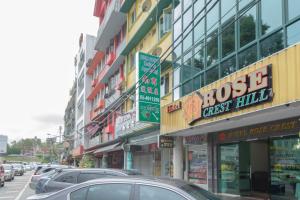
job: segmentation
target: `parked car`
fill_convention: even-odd
[[[20,175],[21,176],[25,173],[24,166],[21,164],[13,164],[13,167],[15,171],[15,175]]]
[[[0,163],[0,187],[3,187],[5,184],[5,172],[4,168]]]
[[[38,182],[36,186],[36,194],[43,193],[52,192],[64,189],[65,188],[73,185],[94,179],[104,178],[112,176],[125,176],[140,175],[142,174],[136,171],[125,170],[111,169],[60,169],[62,170],[58,170],[56,174],[50,177],[45,178],[41,178]]]
[[[72,200],[105,200],[109,199],[114,200],[185,200],[216,200],[220,199],[213,194],[191,183],[180,180],[168,178],[169,179],[163,178],[129,177],[117,177],[113,178],[107,178],[94,180],[81,183],[57,192],[45,194],[34,195],[26,199],[31,200],[36,200],[40,199],[47,200],[63,200],[67,199]]]
[[[30,165],[26,164],[28,165],[24,165],[25,171],[31,171],[31,169]]]
[[[3,164],[3,165],[5,172],[5,181],[10,181],[14,180],[14,172],[15,174],[13,166],[9,164]]]
[[[35,190],[36,186],[38,182],[41,178],[48,178],[55,174],[56,173],[58,172],[56,171],[60,169],[54,169],[50,171],[48,171],[48,172],[37,175],[33,175],[31,178],[31,181],[29,185],[31,189]]]

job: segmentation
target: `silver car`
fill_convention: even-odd
[[[9,164],[3,164],[4,169],[5,173],[5,181],[10,181],[14,180],[14,172],[15,174],[13,166]]]
[[[127,177],[117,177],[115,178],[110,178],[98,179],[86,182],[72,186],[54,193],[39,194],[26,198],[29,200],[83,200],[140,200],[206,200],[208,199],[215,200],[219,199],[213,194],[193,184],[180,180],[167,178]]]

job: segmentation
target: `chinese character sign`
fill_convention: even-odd
[[[137,83],[136,96],[136,105],[137,113],[136,117],[137,121],[156,123],[160,123],[160,64],[159,57],[147,54],[141,52],[137,52],[136,57],[137,68],[136,79]]]

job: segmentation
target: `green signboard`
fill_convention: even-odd
[[[137,68],[136,77],[137,84],[136,95],[136,121],[155,123],[160,123],[160,64],[159,57],[140,52],[137,52],[136,57],[136,64]]]

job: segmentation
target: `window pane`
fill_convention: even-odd
[[[178,68],[174,70],[174,87],[178,86],[180,82],[180,74],[181,68]]]
[[[201,85],[201,75],[196,76],[193,80],[193,91],[200,89]]]
[[[192,0],[184,0],[184,10],[185,10],[192,4]]]
[[[263,35],[264,34],[268,33],[281,25],[282,25],[282,9],[281,0],[262,0],[261,3],[261,11],[262,21],[262,25],[261,29]]]
[[[107,176],[103,173],[105,172],[101,173],[93,173],[95,174],[91,173],[81,173],[78,178],[78,183],[81,183],[89,180],[103,178]]]
[[[88,190],[88,187],[84,187],[86,188],[82,188],[71,193],[70,194],[70,200],[84,200],[86,199],[86,195]]]
[[[218,66],[216,66],[206,71],[206,84],[209,84],[219,79],[219,70]]]
[[[87,199],[90,200],[121,200],[119,199],[125,200],[129,200],[131,191],[131,185],[121,184],[103,184],[101,185],[95,185],[90,187],[88,192]]]
[[[252,46],[248,48],[240,53],[239,53],[238,57],[239,63],[239,69],[243,68],[257,61],[257,45],[253,45],[255,46]]]
[[[202,19],[198,24],[194,26],[194,42],[198,42],[200,40],[204,39],[204,19]],[[197,21],[196,19],[195,21]]]
[[[235,59],[236,57],[234,56],[230,58],[223,62],[222,61],[221,68],[221,78],[231,74],[232,73],[236,71],[236,59]]]
[[[193,80],[191,80],[183,84],[182,89],[182,96],[184,96],[192,92],[193,90]]]
[[[192,45],[192,39],[193,41],[192,34],[193,32],[192,31],[190,32],[189,33],[184,39],[183,42],[183,52],[184,52],[189,49]]]
[[[241,10],[252,1],[254,0],[238,0],[239,4],[239,10]]]
[[[194,68],[200,69],[197,71],[201,71],[204,70],[204,42],[202,41],[199,43],[198,43],[194,50]]]
[[[186,55],[185,54],[184,59],[183,64],[181,70],[181,82],[184,82],[189,79],[193,76],[192,64],[191,59],[192,61],[192,53],[191,51]]]
[[[234,18],[230,18],[227,23],[225,23],[222,27],[222,57],[224,57],[228,55],[234,51],[235,49],[235,27]]]
[[[140,188],[139,196],[139,200],[186,200],[185,198],[174,192],[169,190],[157,187],[149,186],[145,186],[141,185]]]
[[[300,1],[298,0],[288,0],[288,11],[289,19],[292,19],[300,15]]]
[[[168,94],[169,92],[169,74],[166,74],[165,77],[165,85],[164,83],[165,89],[164,87],[165,94]]]
[[[283,37],[283,31],[280,31],[276,33],[265,39],[261,42],[261,56],[264,57],[268,56],[284,48]]]
[[[204,9],[203,11],[204,5],[204,1],[206,0],[199,0],[195,2],[194,5],[194,17],[199,16],[203,16],[205,11]]]
[[[292,45],[300,41],[300,20],[287,27],[287,42],[288,46]]]
[[[183,30],[185,30],[189,25],[189,27],[193,26],[189,24],[192,22],[192,8],[191,8],[189,9],[184,13],[183,18]]]
[[[175,89],[174,90],[174,95],[173,93],[174,99],[174,101],[178,100],[180,97],[180,87],[179,87]]]
[[[221,1],[221,21],[222,23],[227,21],[230,18],[235,15],[236,11],[236,0],[227,0],[225,1]]]
[[[174,21],[179,17],[181,16],[181,0],[174,0]]]
[[[207,66],[213,65],[213,64],[217,62],[218,56],[218,33],[219,32],[215,31],[207,38]]]
[[[207,32],[209,33],[213,31],[218,27],[219,13],[219,3],[217,3],[207,14],[206,18],[207,22]]]
[[[173,32],[174,36],[174,40],[178,38],[181,34],[182,33],[181,30],[181,17],[179,20],[178,19],[176,23],[175,21],[174,27],[174,31]]]
[[[173,54],[173,58],[174,60],[179,58],[180,56],[181,58],[182,52],[182,42],[180,42],[178,46],[174,45],[175,46],[176,46],[174,49]],[[180,40],[181,40],[181,38],[177,39]]]
[[[254,7],[251,9],[240,18],[240,45],[241,47],[249,43],[255,39],[256,37],[256,7]]]

